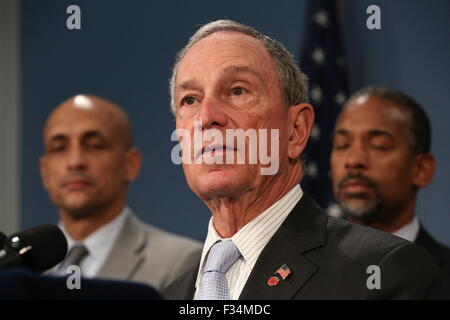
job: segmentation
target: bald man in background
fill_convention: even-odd
[[[53,203],[57,206],[60,220],[60,226],[68,240],[69,249],[66,259],[59,265],[49,271],[50,274],[65,275],[68,265],[79,265],[82,276],[128,280],[146,283],[158,289],[163,288],[181,273],[191,268],[200,257],[201,245],[196,241],[168,233],[143,223],[138,219],[126,204],[127,185],[137,178],[141,164],[141,154],[133,145],[132,128],[127,116],[121,108],[113,103],[99,97],[87,95],[78,95],[63,102],[49,116],[44,129],[45,154],[40,158],[40,170],[44,186]]]

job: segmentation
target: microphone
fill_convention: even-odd
[[[37,272],[43,272],[51,268],[63,260],[67,253],[67,241],[63,233],[57,226],[51,225],[43,225],[13,234],[6,238],[3,250],[0,251],[0,269],[16,267],[24,267]]]
[[[6,237],[1,231],[0,234],[0,249],[3,248],[3,247],[5,243]]]

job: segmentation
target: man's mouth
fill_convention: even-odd
[[[75,180],[70,180],[65,183],[64,182],[64,187],[69,190],[72,191],[81,190],[91,185],[90,181],[78,179],[73,179]]]
[[[372,190],[373,188],[372,186],[358,179],[350,179],[341,186],[341,191],[342,191],[348,194],[362,193],[366,193]]]
[[[221,156],[227,152],[230,151],[236,151],[236,149],[235,148],[231,148],[223,145],[217,145],[209,146],[211,145],[207,145],[202,148],[200,152],[197,152],[196,158],[197,158],[202,155],[208,157],[212,157]]]

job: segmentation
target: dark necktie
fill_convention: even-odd
[[[79,268],[79,265],[82,261],[89,253],[85,246],[83,244],[79,244],[74,246],[69,250],[69,251],[65,259],[61,264],[59,268],[60,271],[65,274],[68,267],[72,265],[77,265]]]

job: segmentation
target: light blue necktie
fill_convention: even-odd
[[[226,273],[233,264],[240,258],[241,254],[238,249],[232,241],[228,240],[215,243],[210,249],[207,260],[204,267],[197,295],[196,300],[229,300],[230,298],[228,285],[226,277]]]

